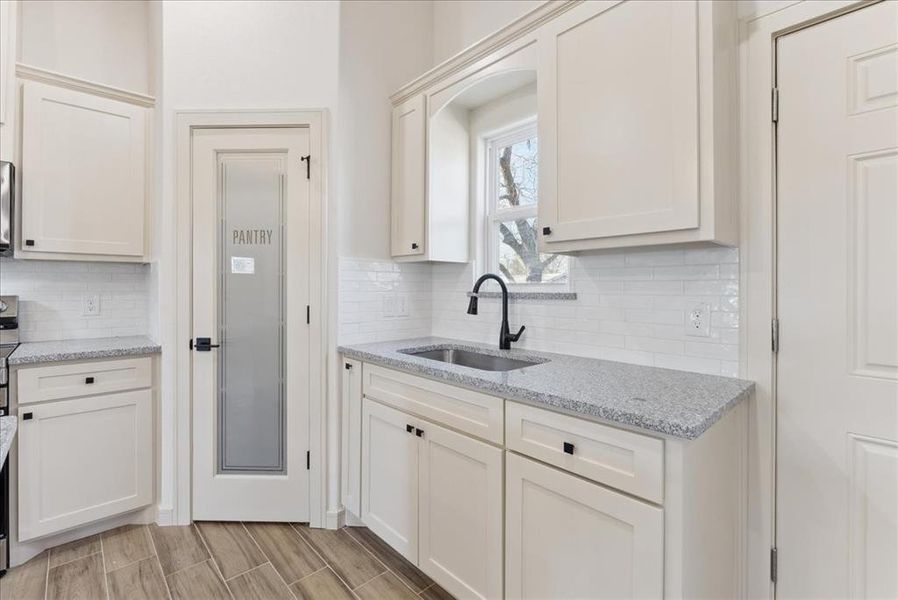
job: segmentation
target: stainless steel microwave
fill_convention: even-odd
[[[14,221],[15,169],[12,163],[0,160],[0,256],[8,256],[13,254],[14,240]]]

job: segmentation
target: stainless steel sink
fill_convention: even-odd
[[[428,359],[488,371],[508,371],[540,364],[541,361],[532,361],[494,356],[467,350],[457,349],[432,349],[434,350],[410,351],[404,353],[410,355]]]

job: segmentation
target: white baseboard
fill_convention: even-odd
[[[156,524],[160,526],[170,526],[175,524],[174,513],[174,509],[171,507],[164,507],[160,505],[157,510]]]
[[[326,520],[325,527],[328,529],[339,529],[345,525],[345,512],[342,508],[335,511],[328,511],[326,515]]]

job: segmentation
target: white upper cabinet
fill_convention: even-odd
[[[539,216],[542,249],[557,252],[640,245],[704,241],[735,244],[735,190],[730,187],[733,151],[716,127],[730,128],[722,103],[731,101],[734,65],[721,40],[735,34],[735,21],[724,14],[732,9],[723,3],[657,1],[591,2],[577,6],[543,26],[538,32],[539,58],[538,98],[540,151]],[[710,56],[715,42],[720,43],[720,57]]]
[[[4,1],[0,3],[0,125],[5,125],[9,120],[11,112],[9,108],[12,99],[9,95],[14,83],[13,75],[15,62],[16,44],[16,17],[17,3]],[[4,156],[3,160],[10,160]]]
[[[148,109],[129,103],[30,81],[23,84],[22,161],[22,209],[21,256],[25,258],[62,258],[133,261],[145,261],[147,232],[147,149]]]
[[[394,93],[394,198],[393,255],[407,261],[411,251],[408,231],[422,223],[427,235],[417,260],[464,262],[470,259],[469,236],[482,234],[487,184],[483,181],[482,137],[490,132],[475,132],[471,112],[518,86],[536,82],[538,158],[538,226],[540,251],[551,253],[669,244],[737,244],[736,128],[737,24],[734,2],[596,0],[588,2],[547,2]],[[397,190],[426,188],[423,201]],[[423,124],[416,120],[421,108],[428,112]],[[426,152],[416,150],[423,142]]]
[[[420,94],[394,107],[392,119],[392,219],[391,252],[394,257],[414,257],[424,255],[426,242],[425,235],[426,201],[426,121],[425,96]]]

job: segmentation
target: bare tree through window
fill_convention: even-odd
[[[492,218],[492,226],[498,227],[498,268],[503,277],[510,283],[562,283],[567,280],[568,266],[567,256],[539,253],[536,212],[538,197],[537,177],[538,171],[538,146],[535,132],[531,130],[527,135],[494,146],[496,189],[495,208]]]

